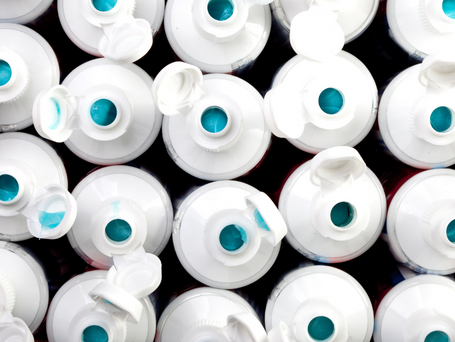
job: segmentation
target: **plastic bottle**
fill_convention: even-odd
[[[188,173],[198,178],[209,180],[217,180],[232,179],[243,175],[250,171],[261,161],[269,147],[271,140],[271,134],[266,125],[263,115],[263,98],[250,84],[235,76],[220,74],[203,75],[197,67],[181,62],[175,62],[165,67],[157,76],[152,89],[155,102],[160,110],[165,115],[162,131],[164,143],[170,156],[178,166]]]
[[[167,307],[162,314],[158,323],[157,329],[156,342],[168,342],[183,341],[187,342],[210,341],[225,342],[229,341],[242,342],[263,342],[267,340],[267,335],[254,309],[240,296],[230,291],[204,287],[190,290],[175,298]]]
[[[309,342],[328,341],[332,342],[351,341],[366,342],[370,341],[373,332],[374,320],[372,306],[367,294],[360,284],[351,276],[345,272],[329,266],[310,266],[298,269],[286,275],[275,287],[268,299],[265,316],[265,324],[270,342]]]
[[[160,129],[162,117],[153,100],[151,91],[153,80],[145,71],[133,64],[124,66],[118,65],[106,59],[96,59],[85,63],[75,69],[66,77],[61,86],[57,86],[42,92],[36,99],[33,110],[33,119],[35,127],[40,135],[48,139],[58,142],[65,142],[68,148],[79,157],[89,162],[101,165],[108,165],[125,163],[139,156],[148,149],[155,140]]]
[[[73,224],[76,217],[77,209],[75,200],[67,190],[67,177],[65,169],[61,160],[53,149],[46,143],[37,137],[24,133],[13,132],[0,134],[0,236],[1,240],[18,241],[24,240],[34,237],[52,239],[57,239],[66,234]]]
[[[453,0],[445,0],[435,1],[427,0],[422,2],[411,0],[387,0],[387,20],[390,37],[405,51],[412,57],[418,60],[422,60],[429,55],[436,53],[450,46],[453,46],[455,42],[455,14]]]
[[[437,342],[446,342],[455,340],[455,314],[454,310],[455,298],[455,282],[445,277],[433,275],[420,275],[403,281],[394,287],[382,300],[376,312],[375,319],[374,341],[379,342],[403,340],[405,337],[408,341]]]
[[[282,190],[279,200],[279,209],[288,227],[286,238],[290,245],[306,257],[319,262],[332,263],[348,261],[359,256],[371,247],[379,236],[384,225],[386,214],[386,201],[384,191],[378,179],[371,170],[367,168],[358,152],[354,148],[340,146],[328,149],[315,156],[312,160],[301,165],[287,180]]]
[[[73,227],[68,236],[69,241],[79,256],[92,266],[103,269],[107,269],[112,266],[112,259],[111,252],[117,255],[124,254],[142,245],[146,252],[159,255],[166,245],[170,237],[173,217],[173,209],[169,196],[159,181],[145,171],[129,166],[113,166],[99,169],[91,173],[78,184],[72,192],[78,205],[78,214]]]
[[[196,66],[206,73],[239,73],[249,66],[259,56],[266,44],[271,31],[271,16],[269,6],[265,5],[273,0],[196,0],[192,1],[182,0],[169,0],[166,5],[164,24],[167,38],[174,52],[182,61]]]
[[[451,51],[437,53],[426,58],[423,63],[406,69],[392,80],[383,93],[379,107],[378,120],[380,137],[387,148],[397,159],[411,166],[422,169],[446,167],[455,163],[455,153],[453,149],[455,141],[455,119],[454,115],[455,103],[455,59]]]
[[[175,216],[173,226],[173,240],[176,253],[183,267],[197,280],[209,286],[227,289],[242,287],[252,283],[260,278],[270,269],[277,257],[280,247],[280,242],[287,232],[286,225],[274,204],[265,194],[244,183],[233,181],[220,181],[207,184],[194,191],[181,204]]]
[[[0,16],[0,23],[8,23],[25,24],[29,23],[33,21],[42,15],[51,5],[53,1],[51,0],[38,0],[36,1],[9,1],[2,4]]]
[[[54,51],[45,39],[34,31],[22,25],[7,23],[0,23],[0,39],[1,43],[0,52],[0,132],[17,131],[32,125],[32,108],[35,97],[43,90],[58,84],[60,76],[59,65]],[[16,4],[16,1],[8,1],[8,3]]]
[[[164,14],[165,0],[58,0],[58,13],[63,29],[74,44],[86,52],[98,57],[104,57],[120,63],[132,63],[145,55],[151,47],[153,40],[153,36],[157,33],[161,26]]]

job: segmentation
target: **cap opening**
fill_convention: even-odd
[[[16,179],[12,176],[7,174],[2,174],[4,175],[0,175],[0,201],[4,202],[8,202],[13,200],[17,195],[19,191],[19,185]]]
[[[114,8],[117,3],[117,0],[92,0],[92,3],[95,9],[102,12],[106,12],[109,11]]]
[[[308,332],[310,337],[315,341],[326,341],[332,337],[334,333],[335,329],[334,323],[328,318],[324,316],[319,316],[312,319],[308,325]]]
[[[448,225],[446,230],[446,234],[448,239],[450,242],[455,244],[455,220],[452,220]]]
[[[64,217],[66,212],[66,202],[60,197],[56,197],[58,198],[54,198],[47,202],[42,211],[38,211],[39,219],[40,224],[41,224],[43,229],[54,229],[60,224]]]
[[[333,224],[338,227],[341,228],[347,227],[353,220],[355,216],[355,210],[353,206],[349,203],[347,202],[342,202],[338,203],[332,208],[330,216]]]
[[[201,122],[202,126],[207,132],[212,133],[217,133],[222,131],[227,125],[228,117],[224,110],[219,107],[214,106],[206,109],[203,113],[201,117]]]
[[[210,0],[208,3],[207,7],[209,15],[215,20],[220,21],[224,21],[230,18],[233,14],[234,10],[234,6],[232,1],[230,0]]]
[[[327,114],[337,114],[342,108],[344,104],[344,99],[343,94],[339,91],[333,88],[327,88],[320,93],[319,100],[319,105],[322,111],[323,111]]]
[[[443,0],[442,3],[442,8],[445,15],[452,19],[455,19],[455,0]]]
[[[245,230],[237,225],[233,224],[227,226],[223,228],[220,234],[219,239],[221,246],[226,250],[231,252],[237,250],[243,246],[247,238]]]
[[[10,81],[12,74],[11,66],[6,61],[2,60],[0,60],[0,86],[2,86],[6,84]]]
[[[453,118],[453,111],[447,107],[442,106],[437,108],[431,113],[430,118],[430,123],[432,127],[436,132],[441,133],[446,132],[450,129],[452,128]]]
[[[132,231],[131,227],[129,223],[121,219],[114,219],[107,224],[105,228],[105,232],[107,237],[111,240],[118,243],[126,242],[130,237],[132,233]]]
[[[98,125],[103,126],[107,126],[113,123],[117,116],[117,109],[114,103],[107,99],[99,99],[93,103],[90,109],[90,114],[93,121]]]
[[[425,342],[450,342],[450,340],[449,336],[445,333],[441,331],[433,331],[427,335],[424,341]]]
[[[96,325],[92,325],[84,329],[84,330],[81,337],[81,342],[107,342],[109,341],[109,337],[106,331],[101,327]]]

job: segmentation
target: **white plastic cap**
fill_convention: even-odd
[[[455,31],[455,25],[454,20],[445,13],[442,5],[443,1],[439,1],[423,0],[419,6],[420,17],[425,18],[424,23],[428,25],[430,29],[439,33],[440,34],[453,34]]]
[[[28,87],[30,79],[29,71],[27,66],[23,59],[14,51],[4,46],[0,46],[0,61],[8,72],[5,75],[0,81],[0,103],[5,103],[14,101],[24,94],[24,93]]]

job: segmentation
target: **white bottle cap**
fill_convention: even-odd
[[[36,1],[24,2],[19,2],[15,1],[9,2],[2,5],[2,11],[0,15],[0,22],[5,23],[27,24],[33,21],[43,14],[51,5],[53,1],[51,0],[40,0]]]
[[[16,100],[24,94],[29,84],[30,77],[27,65],[21,57],[16,52],[5,46],[0,46],[0,66],[2,69],[2,76],[0,79],[0,103],[11,102]]]

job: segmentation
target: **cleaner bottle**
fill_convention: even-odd
[[[1,44],[0,51],[0,132],[5,132],[21,130],[32,124],[32,108],[36,96],[42,91],[58,84],[60,77],[59,65],[55,53],[47,41],[36,32],[25,26],[11,23],[0,23],[0,40]],[[8,1],[8,4],[18,4],[18,1]]]
[[[165,115],[162,131],[164,143],[170,156],[178,166],[191,175],[206,180],[221,180],[237,178],[249,172],[261,161],[268,149],[271,142],[271,134],[264,120],[262,95],[249,84],[236,76],[220,74],[203,75],[197,67],[181,62],[175,62],[165,67],[157,76],[152,89],[155,102],[160,110]]]
[[[0,16],[0,23],[8,23],[25,24],[29,23],[33,21],[39,17],[52,5],[53,1],[51,0],[40,0],[36,1],[24,1],[26,2],[18,1],[9,1],[2,4]]]
[[[102,165],[123,164],[139,156],[148,149],[155,140],[160,129],[162,117],[153,100],[151,91],[153,80],[145,71],[133,64],[124,66],[118,65],[106,59],[95,59],[81,65],[75,69],[66,77],[61,86],[56,86],[40,93],[35,101],[33,109],[33,120],[36,129],[41,136],[57,142],[65,142],[68,148],[79,157],[91,163]]]
[[[209,286],[226,289],[232,289],[242,287],[250,284],[262,277],[272,266],[279,252],[281,239],[286,235],[287,230],[286,225],[278,210],[270,199],[263,193],[244,183],[233,181],[218,181],[203,186],[191,193],[181,204],[175,216],[173,226],[173,240],[176,253],[183,267],[197,280]]]
[[[281,192],[279,200],[279,209],[288,227],[286,238],[290,245],[306,257],[313,260],[326,263],[334,263],[347,261],[355,258],[362,254],[372,246],[379,236],[383,228],[386,216],[386,201],[384,191],[378,179],[371,170],[367,168],[360,155],[355,149],[349,147],[341,146],[325,150],[295,170],[286,182]]]
[[[173,208],[169,197],[166,191],[156,178],[144,171],[130,166],[112,166],[99,169],[91,173],[80,182],[74,189],[72,193],[78,205],[78,213],[73,227],[68,236],[70,243],[79,256],[94,268],[109,269],[112,265],[112,255],[124,254],[142,245],[146,252],[159,255],[166,245],[170,237],[173,218]]]

